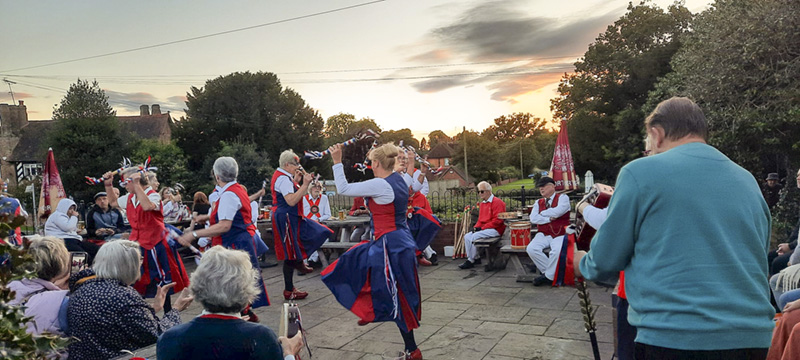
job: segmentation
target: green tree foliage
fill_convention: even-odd
[[[495,182],[499,180],[499,176],[498,171],[501,165],[499,147],[497,143],[482,136],[475,132],[468,132],[457,135],[460,140],[456,148],[456,152],[452,162],[464,170],[464,145],[467,149],[467,166],[469,175],[477,181],[485,181]]]
[[[499,145],[500,157],[502,164],[517,170],[513,174],[513,177],[524,178],[536,167],[541,167],[543,160],[543,156],[537,147],[533,138],[525,137],[512,140]],[[506,175],[502,178],[510,178],[511,176]],[[552,148],[551,151],[550,149],[552,159]]]
[[[133,162],[142,163],[150,156],[152,165],[158,168],[156,172],[158,175],[158,179],[162,187],[169,186],[173,186],[175,183],[182,182],[190,178],[189,173],[186,167],[186,160],[182,149],[173,142],[166,144],[160,142],[154,139],[138,140],[131,144],[130,158]]]
[[[800,20],[800,7],[796,1],[782,0],[722,0],[716,2],[710,9],[699,15],[693,23],[693,31],[682,38],[683,46],[672,61],[673,72],[660,81],[656,90],[650,94],[648,109],[654,108],[657,103],[672,96],[688,96],[697,102],[704,111],[709,123],[710,143],[762,180],[767,172],[783,172],[791,179],[795,174],[788,171],[790,160],[795,161],[800,157],[800,103],[798,99],[800,92]]]
[[[641,107],[646,101],[648,91],[652,90],[657,79],[671,71],[670,61],[680,46],[680,36],[687,32],[693,16],[681,3],[673,4],[665,11],[657,6],[643,2],[638,5],[629,4],[627,13],[613,24],[592,43],[582,59],[575,63],[575,73],[564,75],[558,88],[559,96],[552,100],[551,108],[557,118],[565,118],[569,120],[570,143],[578,172],[593,171],[597,179],[613,179],[622,165],[640,155],[643,149],[642,114]]]
[[[399,145],[402,139],[404,146],[412,146],[416,149],[419,148],[419,141],[415,139],[410,129],[405,128],[398,130],[389,130],[381,132],[380,142],[383,143],[394,142],[394,144]]]
[[[255,144],[238,142],[223,142],[222,147],[215,155],[207,160],[207,174],[210,174],[214,162],[218,157],[225,156],[233,157],[237,161],[239,168],[238,182],[247,187],[249,193],[255,193],[262,187],[263,181],[269,181],[275,169],[271,165],[269,157],[265,152],[257,150]],[[206,176],[209,178],[208,187],[202,190],[211,191],[213,188],[210,176]]]
[[[47,146],[53,149],[64,187],[67,194],[79,199],[89,198],[98,188],[85,184],[84,176],[98,176],[109,170],[118,167],[127,146],[122,140],[116,115],[108,103],[108,98],[97,83],[79,79],[76,83],[72,84],[59,105],[54,109],[53,116],[55,123],[46,140]]]
[[[529,113],[514,113],[510,115],[504,115],[494,119],[494,124],[485,129],[482,133],[483,137],[503,143],[522,138],[534,137],[542,132],[546,132],[545,121],[540,118],[535,117]]]
[[[441,130],[436,130],[429,133],[428,138],[428,144],[430,149],[434,148],[438,143],[443,142],[450,142],[454,140],[451,138]]]
[[[328,118],[325,123],[325,129],[324,134],[326,138],[326,145],[330,145],[342,142],[368,129],[381,133],[381,129],[373,119],[367,117],[359,120],[355,120],[355,115],[344,113],[339,113]]]
[[[64,349],[68,343],[68,339],[46,334],[34,336],[26,332],[26,324],[34,319],[24,316],[24,307],[8,305],[15,297],[15,293],[7,287],[11,281],[26,278],[35,278],[33,258],[27,252],[27,246],[22,249],[10,245],[4,241],[0,241],[0,258],[8,259],[0,269],[0,331],[0,358],[12,360],[45,359],[57,358],[57,352]],[[13,217],[4,213],[0,218],[0,238],[5,240],[12,230],[22,225],[25,221],[25,217]]]
[[[207,81],[202,88],[192,87],[187,96],[187,118],[177,123],[173,131],[173,137],[186,154],[188,162],[188,168],[195,178],[202,179],[207,177],[205,166],[208,158],[219,152],[223,147],[223,142],[229,143],[238,142],[255,144],[255,151],[267,154],[273,167],[277,166],[279,155],[282,151],[291,148],[300,155],[305,150],[320,150],[324,145],[322,133],[323,129],[323,120],[316,111],[307,105],[300,95],[291,89],[283,87],[275,74],[264,72],[237,72]],[[306,164],[312,168],[318,165]]]

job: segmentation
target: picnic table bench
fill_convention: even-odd
[[[529,256],[524,248],[519,249],[513,248],[509,245],[505,245],[501,247],[500,252],[505,255],[509,255],[506,261],[510,260],[514,267],[516,272],[516,282],[532,282],[538,275],[530,271],[528,267],[522,264],[520,257],[528,258]]]
[[[473,240],[473,244],[477,249],[477,251],[483,253],[482,257],[487,260],[485,267],[485,272],[505,269],[508,260],[500,256],[500,251],[501,236]]]
[[[324,269],[329,265],[328,255],[334,253],[334,252],[340,255],[345,252],[358,243],[356,242],[334,242],[328,241],[322,245],[318,251],[319,257]]]

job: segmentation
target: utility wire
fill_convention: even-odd
[[[387,0],[376,0],[367,2],[320,12],[275,21],[246,27],[188,38],[135,48],[107,53],[95,55],[79,58],[49,63],[26,67],[8,70],[2,70],[1,72],[11,72],[39,68],[92,59],[116,55],[138,51],[171,45],[186,42],[244,31],[284,23],[314,17],[333,13],[370,5],[386,1]]]

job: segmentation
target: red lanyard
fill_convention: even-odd
[[[225,315],[215,314],[207,314],[205,315],[201,315],[200,318],[209,318],[227,320],[233,320],[237,319],[241,320],[241,318],[236,316]]]

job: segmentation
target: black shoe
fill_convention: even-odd
[[[311,268],[322,268],[322,264],[320,260],[314,261],[310,260],[309,259],[308,264]]]
[[[545,275],[540,275],[540,276],[533,280],[533,285],[539,287],[537,286],[542,286],[548,284],[552,284],[552,280],[547,278]]]
[[[470,269],[475,267],[475,263],[472,262],[468,260],[463,263],[464,264],[459,265],[459,268],[462,269]]]
[[[438,265],[438,254],[434,253],[435,254],[432,254],[429,260],[430,261],[432,265]]]
[[[262,268],[268,268],[277,266],[279,264],[276,262],[271,262],[265,258],[263,260],[259,261],[259,266]]]
[[[483,262],[481,262],[481,258],[479,258],[475,260],[474,263],[475,265],[479,265]]]

